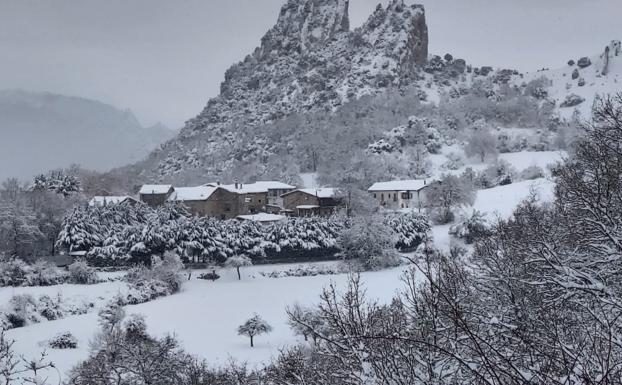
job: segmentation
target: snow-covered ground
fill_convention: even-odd
[[[622,55],[616,56],[610,53],[609,65],[607,74],[603,75],[605,61],[603,53],[600,54],[590,57],[591,65],[585,68],[579,68],[576,63],[572,66],[565,66],[561,68],[541,71],[526,74],[524,78],[519,80],[519,82],[528,82],[531,80],[545,77],[552,81],[552,85],[547,89],[550,98],[554,99],[558,107],[563,102],[567,95],[575,94],[580,96],[586,100],[577,106],[558,109],[561,117],[569,120],[576,109],[585,120],[591,117],[591,110],[595,96],[600,95],[614,94],[622,91]],[[579,76],[577,79],[572,79],[572,74],[575,69],[578,70]],[[580,87],[579,83],[580,78],[584,80],[585,84]],[[573,59],[577,61],[578,57]]]
[[[348,274],[292,278],[266,278],[259,276],[259,272],[289,269],[289,265],[255,266],[243,269],[243,279],[238,282],[235,270],[220,270],[221,278],[214,282],[193,279],[187,282],[181,293],[144,304],[126,307],[127,314],[138,313],[145,315],[149,332],[156,335],[175,334],[187,350],[210,361],[213,365],[224,364],[230,357],[253,364],[259,364],[278,354],[279,349],[296,341],[287,324],[285,308],[295,303],[306,304],[316,304],[322,289],[332,282],[344,289]],[[97,311],[85,315],[69,317],[61,320],[42,323],[8,331],[7,336],[15,341],[15,351],[28,357],[35,357],[45,348],[39,344],[61,332],[71,331],[79,341],[79,349],[61,350],[47,349],[48,356],[64,373],[88,355],[89,341],[97,330]],[[387,301],[402,287],[400,277],[406,266],[395,269],[376,272],[363,273],[362,278],[369,298]],[[275,328],[270,335],[257,337],[256,347],[251,349],[247,339],[237,335],[236,328],[254,313],[258,313]],[[97,291],[99,284],[89,288]]]

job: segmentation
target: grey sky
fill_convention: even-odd
[[[217,95],[226,68],[252,51],[268,28],[275,23],[282,0],[0,0],[0,88],[19,88],[88,97],[133,110],[144,125],[160,121],[176,129],[201,110],[209,98]],[[431,53],[443,54],[449,52],[474,64],[516,68],[525,71],[564,65],[568,59],[597,53],[613,38],[621,38],[622,0],[421,0],[427,11]],[[360,25],[380,0],[351,0],[352,27]]]

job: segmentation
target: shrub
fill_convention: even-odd
[[[359,217],[354,219],[353,225],[341,233],[338,239],[339,247],[345,260],[349,260],[357,262],[363,270],[376,270],[399,265],[401,261],[399,255],[395,249],[396,240],[396,236],[389,226],[385,225],[382,220],[372,217]]]
[[[207,272],[199,275],[198,278],[199,279],[214,281],[220,278],[220,274],[219,276],[214,270],[213,272]]]
[[[31,270],[26,276],[26,279],[23,284],[27,286],[49,286],[64,283],[67,277],[67,273],[57,267],[57,266],[50,262],[42,260],[39,260],[30,266]]]
[[[64,332],[57,335],[48,341],[48,347],[55,349],[76,349],[78,345],[78,339],[69,332]]]
[[[471,244],[478,238],[486,236],[491,233],[487,223],[485,215],[477,210],[473,210],[470,214],[464,213],[461,215],[458,223],[450,227],[449,234],[459,239],[463,239],[466,244]]]
[[[99,282],[99,280],[95,269],[89,266],[85,260],[80,259],[68,266],[69,276],[69,281],[76,284],[94,284]]]
[[[537,166],[533,165],[535,166],[530,166],[527,168],[521,171],[519,177],[522,180],[531,180],[535,179],[542,178],[545,176],[544,171],[541,167]]]

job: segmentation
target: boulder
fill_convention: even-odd
[[[565,100],[560,104],[560,107],[564,108],[573,107],[578,105],[584,102],[585,100],[584,98],[578,95],[574,94],[569,94],[571,95],[566,96]]]
[[[584,68],[588,67],[592,64],[590,59],[587,57],[583,57],[578,60],[577,64],[580,68]]]
[[[582,87],[583,86],[587,83],[586,82],[584,78],[582,77],[580,78],[579,78],[578,82],[578,86]]]
[[[568,65],[570,66],[574,66],[575,65],[575,61],[571,59],[571,60],[568,61]]]
[[[572,73],[572,79],[574,80],[580,77],[578,69],[575,68]]]

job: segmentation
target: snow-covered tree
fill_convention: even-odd
[[[344,259],[358,263],[365,270],[375,270],[398,265],[400,262],[400,257],[395,248],[396,242],[396,235],[389,226],[385,225],[381,217],[355,217],[351,226],[343,231],[339,236],[338,240],[338,244]]]
[[[241,274],[240,269],[241,267],[250,266],[252,265],[252,261],[249,257],[242,255],[237,255],[227,259],[226,263],[225,261],[225,266],[232,267],[236,269],[239,281],[240,279],[241,281]]]
[[[248,336],[250,339],[250,346],[254,348],[254,337],[263,334],[270,333],[273,329],[271,325],[270,325],[257,314],[255,314],[241,325],[237,328],[238,335],[244,336]]]
[[[35,214],[30,207],[21,202],[8,202],[0,201],[0,249],[9,255],[14,256],[26,257],[35,254],[36,243],[45,237],[44,236],[37,225],[37,219]]]
[[[453,175],[444,175],[438,183],[431,184],[425,193],[426,195],[428,208],[433,215],[433,218],[440,223],[448,223],[454,220],[454,216],[452,210],[457,207],[473,204],[476,194],[473,186],[468,179],[457,177]]]
[[[489,130],[482,128],[483,129],[473,130],[469,136],[467,142],[465,149],[465,153],[469,156],[477,156],[483,163],[488,156],[495,156],[497,153],[497,143],[496,138]]]

